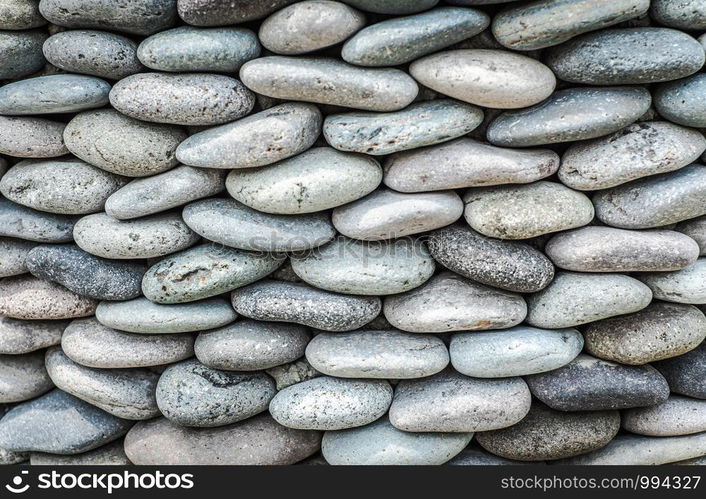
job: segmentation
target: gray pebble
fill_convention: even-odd
[[[275,11],[293,2],[293,0],[269,0],[265,2],[254,2],[250,0],[232,0],[227,2],[208,0],[178,0],[178,13],[182,20],[191,25],[198,26],[213,26],[237,24],[262,18]]]
[[[625,429],[633,433],[644,435],[660,437],[686,435],[695,433],[706,432],[706,401],[673,395],[660,404],[650,407],[630,409],[623,413],[622,424]]]
[[[5,0],[0,7],[0,29],[5,30],[22,30],[34,28],[45,25],[47,22],[40,13],[38,8],[39,0]]]
[[[0,354],[10,354],[15,355],[28,353],[54,345],[59,344],[61,340],[62,334],[67,324],[67,321],[29,321],[12,319],[5,317],[0,317]]]
[[[0,88],[0,113],[8,115],[46,114],[76,112],[106,105],[111,87],[107,82],[98,78],[91,76],[68,74],[55,74],[12,82]]]
[[[411,14],[429,9],[435,6],[439,0],[344,0],[345,3],[369,12],[384,14]]]
[[[682,0],[678,1],[668,0],[651,0],[650,15],[654,20],[663,25],[686,30],[702,30],[706,29],[706,6],[699,0]]]
[[[698,73],[686,78],[658,85],[654,90],[654,105],[659,114],[668,120],[682,125],[702,128],[706,127],[706,74]]]
[[[233,306],[238,313],[246,317],[261,321],[292,322],[327,331],[349,331],[363,326],[375,318],[381,310],[381,300],[377,297],[346,295],[329,292],[302,284],[266,280],[262,280],[236,290],[231,294]]]
[[[34,398],[50,390],[53,386],[44,364],[44,355],[41,351],[20,355],[0,355],[0,403],[8,403],[19,402]]]
[[[36,243],[25,241],[19,239],[0,237],[0,278],[18,275],[29,272],[25,263],[27,254],[36,246]]]
[[[17,319],[45,320],[64,319],[89,316],[94,314],[97,304],[95,300],[81,296],[53,282],[39,279],[33,276],[21,275],[0,280],[0,315]]]
[[[700,399],[706,399],[706,386],[703,382],[706,377],[706,343],[703,343],[694,349],[682,355],[654,363],[654,365],[667,380],[672,392]]]
[[[32,30],[30,31],[0,31],[0,79],[13,79],[23,77],[40,71],[46,63],[42,50],[42,46],[48,35],[44,31],[38,30]]]
[[[290,386],[321,376],[321,374],[317,371],[303,358],[288,364],[284,364],[267,370],[266,372],[275,379],[276,385],[278,391]]]
[[[670,272],[643,274],[639,276],[639,279],[649,286],[655,298],[678,303],[706,304],[706,258],[699,258],[695,262],[681,270]]]
[[[86,465],[84,466],[100,465],[128,466],[132,464],[125,454],[122,440],[117,440],[112,443],[102,446],[94,450],[74,455],[62,455],[33,452],[30,456],[30,465],[37,466]]]
[[[48,158],[61,156],[69,152],[63,142],[63,132],[66,125],[63,123],[35,117],[8,117],[0,116],[0,153],[15,157],[28,158]]]
[[[676,230],[686,235],[695,241],[696,241],[700,249],[700,255],[702,256],[706,255],[706,216],[702,216],[679,223],[676,227]]]
[[[70,242],[73,238],[73,228],[77,218],[71,216],[51,214],[34,210],[12,202],[0,197],[0,236],[20,238],[24,240],[46,243]]]
[[[410,379],[428,376],[442,371],[449,364],[449,356],[447,348],[441,339],[432,335],[407,333],[395,330],[380,331],[362,330],[348,333],[323,333],[315,336],[306,348],[306,357],[311,366],[321,373],[332,376],[346,378],[398,379]]]

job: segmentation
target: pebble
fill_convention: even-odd
[[[322,375],[317,371],[303,358],[293,362],[268,369],[265,371],[275,379],[276,385],[278,391],[293,385]]]
[[[524,293],[536,292],[546,287],[554,277],[554,268],[550,260],[539,251],[524,242],[500,240],[483,236],[464,224],[456,224],[430,233],[427,244],[432,257],[440,264],[452,271],[479,283],[505,290]]]
[[[526,109],[504,112],[488,125],[487,132],[488,141],[497,146],[525,147],[595,138],[615,132],[636,121],[649,109],[651,102],[650,92],[641,87],[613,87],[587,88],[570,88],[557,91],[542,103]]]
[[[318,212],[348,203],[363,197],[373,191],[382,181],[382,169],[377,161],[367,156],[344,152],[328,147],[315,147],[294,157],[257,169],[251,168],[231,170],[226,180],[226,188],[229,194],[238,201],[261,212],[288,215]]]
[[[75,454],[95,449],[124,435],[133,423],[116,417],[108,413],[58,389],[56,389],[43,396],[15,407],[0,420],[0,447],[13,451],[35,451],[59,454]]]
[[[77,217],[53,214],[37,211],[9,201],[0,196],[0,236],[20,238],[24,240],[45,243],[59,243],[73,241],[73,230]]]
[[[700,249],[700,255],[702,256],[706,255],[706,215],[681,222],[676,226],[676,230],[686,235],[695,241],[696,241]]]
[[[0,315],[16,319],[45,320],[64,319],[89,316],[95,312],[97,301],[81,296],[53,282],[26,275],[10,277],[0,280]]]
[[[292,216],[267,214],[252,209],[234,200],[218,199],[207,199],[187,205],[183,211],[184,220],[189,228],[210,241],[241,249],[256,251],[277,252],[290,251],[294,252],[303,251],[318,247],[332,239],[336,233],[331,223],[328,213],[317,213]]]
[[[663,25],[686,30],[700,30],[702,31],[706,29],[706,6],[699,0],[681,0],[677,2],[669,0],[651,0],[650,15],[654,20]]]
[[[36,77],[10,83],[0,88],[0,113],[7,115],[45,114],[75,112],[103,106],[108,103],[108,96],[111,87],[108,83],[101,79],[91,76],[68,74],[55,74],[55,75]]]
[[[38,8],[38,0],[5,0],[0,7],[0,29],[5,30],[21,30],[34,28],[45,25],[47,22],[41,15]]]
[[[140,73],[125,78],[116,83],[110,93],[110,103],[118,111],[130,117],[145,121],[181,125],[215,125],[235,120],[249,113],[254,106],[255,97],[241,82],[228,76],[215,74],[197,73],[190,74]]]
[[[528,309],[523,298],[516,294],[488,287],[447,271],[433,277],[425,284],[411,291],[386,298],[384,304],[384,315],[393,327],[410,332],[431,332],[435,333],[451,331],[499,329],[515,326],[525,318]]]
[[[652,121],[633,124],[609,136],[588,141],[572,144],[563,155],[558,174],[562,183],[574,189],[583,190],[598,190],[612,187],[644,177],[677,170],[696,161],[706,149],[706,139],[699,131],[683,127],[664,121]]]
[[[706,166],[694,164],[673,172],[657,175],[642,179],[598,193],[593,198],[597,217],[605,224],[621,228],[640,229],[658,227],[697,217],[706,214],[706,205],[702,200],[706,194]]]
[[[166,335],[132,334],[114,330],[103,325],[94,318],[74,320],[66,329],[61,340],[62,351],[73,361],[85,366],[104,369],[149,367],[173,363],[194,356],[194,339],[192,334],[170,334]]]
[[[326,331],[348,331],[362,327],[376,317],[381,309],[381,298],[338,294],[322,290],[302,284],[267,280],[261,280],[255,283],[235,290],[231,295],[233,306],[240,315],[260,321],[291,322]]]
[[[32,452],[30,456],[30,465],[35,466],[42,466],[79,465],[85,466],[98,465],[128,466],[132,464],[125,454],[122,440],[117,440],[112,443],[104,445],[95,450],[73,455],[62,455]]]
[[[706,304],[706,258],[700,258],[694,262],[681,270],[656,274],[643,274],[638,277],[649,286],[652,291],[655,298],[678,303]]]
[[[547,288],[528,297],[528,307],[527,322],[533,326],[545,328],[562,328],[571,327],[619,315],[634,313],[644,308],[651,302],[652,293],[648,287],[638,280],[626,275],[616,274],[597,274],[566,272],[562,271],[556,273],[554,280]]]
[[[646,230],[642,231],[619,229],[601,226],[590,226],[561,233],[551,238],[545,246],[545,253],[557,267],[578,272],[649,272],[679,270],[693,263],[699,256],[698,246],[693,239],[678,232],[669,230]]]
[[[265,2],[253,2],[249,0],[232,0],[226,3],[209,0],[178,0],[178,13],[182,20],[189,24],[196,26],[207,26],[237,24],[262,18],[292,2],[292,0],[269,0]]]
[[[505,458],[524,461],[540,461],[567,458],[593,451],[607,445],[615,436],[620,428],[621,414],[617,411],[566,412],[553,410],[541,403],[534,402],[526,417],[521,421],[511,427],[477,434],[476,439],[479,444],[488,451]]]
[[[463,199],[466,204],[464,215],[465,219],[472,228],[484,235],[501,239],[525,239],[587,225],[594,218],[594,209],[590,199],[582,193],[573,190],[559,183],[544,181],[540,181],[529,184],[468,189]]]
[[[322,0],[308,0],[290,5],[276,12],[267,18],[261,25],[258,35],[264,47],[275,53],[285,55],[298,55],[319,50],[342,42],[365,26],[365,16],[360,12],[342,3]]]
[[[289,102],[281,104],[221,126],[210,128],[192,135],[179,144],[176,153],[177,159],[184,164],[206,168],[220,168],[225,169],[258,167],[274,163],[306,151],[314,144],[321,131],[322,114],[317,107],[311,104]]]
[[[569,364],[550,372],[531,375],[525,379],[533,395],[553,409],[561,411],[593,411],[648,406],[658,404],[666,400],[669,394],[669,387],[665,379],[656,369],[649,365],[639,366],[627,366],[598,359],[586,354],[581,354]]]
[[[639,365],[681,355],[697,347],[706,337],[706,318],[695,306],[658,302],[654,302],[646,308],[634,314],[611,318],[590,324],[584,332],[587,351],[595,356],[624,364]]]
[[[254,371],[268,369],[295,361],[303,356],[311,335],[305,327],[299,325],[275,322],[264,322],[245,319],[215,330],[202,332],[197,336],[194,349],[197,358],[202,364],[216,369],[236,371]]]
[[[185,426],[208,427],[223,426],[249,418],[267,410],[269,404],[276,392],[274,380],[264,373],[236,373],[220,371],[205,366],[196,360],[187,360],[168,367],[160,377],[156,392],[157,405],[164,416],[173,422]]]
[[[419,380],[403,380],[396,387],[394,399],[390,408],[389,417],[391,424],[400,430],[414,432],[468,432],[487,431],[514,425],[524,418],[530,408],[531,395],[526,384],[521,378],[495,379],[474,379],[449,371]]]
[[[539,103],[551,95],[556,85],[556,80],[551,70],[541,63],[526,56],[502,50],[476,49],[460,49],[426,56],[413,62],[409,69],[412,76],[423,85],[445,95],[473,104],[491,108],[506,109],[524,108]]]
[[[125,369],[115,370],[97,369],[83,366],[74,362],[57,346],[48,350],[46,356],[46,367],[51,379],[58,388],[95,406],[117,417],[130,420],[140,420],[149,419],[160,415],[155,398],[155,392],[159,375],[147,369]]]
[[[38,210],[52,213],[72,215],[94,213],[102,210],[106,200],[111,194],[127,183],[127,179],[102,170],[80,160],[69,158],[39,160],[28,159],[15,164],[0,180],[0,192],[8,199],[16,203]]]
[[[525,4],[502,11],[494,17],[492,27],[493,36],[504,46],[517,50],[534,50],[560,44],[580,34],[620,23],[641,16],[646,13],[650,5],[650,0],[568,0],[560,2],[549,0],[542,0]]]
[[[447,47],[478,34],[488,27],[490,20],[488,15],[478,10],[455,7],[441,7],[417,15],[383,21],[364,28],[344,44],[341,53],[342,58],[348,63],[365,66],[395,66],[411,62],[420,57]]]
[[[20,78],[37,72],[44,68],[46,61],[42,53],[42,45],[47,38],[47,34],[40,30],[32,30],[30,31],[0,31],[0,79],[11,79]]]
[[[411,14],[429,9],[435,6],[439,0],[343,0],[348,4],[360,9],[370,12],[382,14]]]
[[[388,113],[352,112],[328,115],[323,124],[323,133],[326,140],[331,146],[339,150],[365,153],[376,156],[437,144],[465,135],[478,127],[483,119],[483,111],[474,106],[449,99],[437,99],[432,101],[415,103],[399,111]],[[425,174],[431,175],[429,164],[424,162]],[[404,165],[404,171],[408,170],[413,165]],[[412,151],[411,155],[419,154],[419,151]]]
[[[364,295],[386,295],[406,292],[420,286],[433,275],[435,268],[434,261],[422,242],[409,239],[402,239],[374,243],[347,239],[341,237],[313,252],[303,256],[291,256],[291,263],[293,271],[306,282],[317,288],[342,293]]]
[[[395,330],[380,331],[362,330],[348,333],[321,333],[314,337],[306,348],[306,358],[313,368],[326,375],[344,378],[411,379],[433,375],[443,370],[449,364],[449,356],[447,348],[441,339],[432,335],[407,333]]]
[[[431,191],[505,184],[522,184],[534,182],[555,173],[559,167],[559,156],[553,151],[546,149],[509,149],[496,147],[465,137],[438,146],[415,150],[393,155],[386,160],[384,182],[388,187],[401,192]]]
[[[280,425],[268,415],[261,415],[234,424],[213,428],[191,428],[182,426],[163,418],[140,422],[133,427],[125,438],[125,451],[130,460],[136,465],[282,465],[293,464],[317,452],[320,446],[321,438],[320,432],[292,429]]]
[[[404,108],[414,100],[418,92],[418,86],[410,76],[398,69],[364,69],[350,65],[338,60],[329,58],[319,58],[313,59],[298,57],[270,56],[250,61],[244,64],[240,71],[240,76],[244,84],[253,91],[266,96],[278,99],[310,102],[348,107],[369,111],[395,111]]]
[[[74,230],[74,236],[76,243],[85,251],[103,258],[120,259],[154,258],[166,255],[189,247],[198,241],[199,236],[191,230],[177,213],[158,214],[134,220],[123,221],[114,219],[103,213],[99,213],[82,217],[76,224]]]
[[[314,430],[339,430],[366,425],[384,416],[392,402],[393,390],[386,380],[366,380],[344,379],[322,376],[290,386],[278,392],[270,403],[269,411],[278,423],[291,428]]]
[[[463,203],[458,195],[452,191],[427,193],[401,193],[388,189],[378,189],[367,196],[347,205],[334,209],[332,216],[332,223],[339,232],[351,238],[372,241],[382,240],[401,237],[428,231],[449,225],[459,219],[463,212]]]
[[[91,164],[109,172],[132,177],[150,176],[170,169],[178,164],[175,154],[176,148],[187,136],[184,130],[175,126],[147,123],[131,118],[111,109],[103,109],[78,114],[68,123],[64,132],[64,138],[67,148],[76,156]]]
[[[706,432],[706,401],[679,396],[670,396],[666,401],[652,407],[629,409],[623,413],[622,424],[625,429],[633,433],[651,436],[674,436],[685,435],[702,432]]]
[[[69,28],[90,28],[109,29],[144,36],[169,28],[176,23],[177,19],[176,5],[178,0],[124,0],[117,2],[110,0],[40,0],[40,11],[42,16],[52,23]]]
[[[373,423],[359,428],[326,432],[322,441],[322,453],[328,463],[334,465],[358,466],[364,465],[439,465],[448,461],[463,450],[473,437],[473,433],[413,433],[397,430],[385,417]]]
[[[667,380],[672,392],[700,399],[706,399],[706,386],[703,382],[706,371],[706,343],[703,343],[694,349],[679,356],[660,361],[654,363],[654,365]]]
[[[43,47],[44,56],[53,65],[68,72],[86,74],[114,80],[118,80],[145,70],[137,57],[137,44],[128,38],[115,34],[101,31],[85,30],[70,30],[57,33],[48,38]]]
[[[457,333],[452,336],[449,348],[451,363],[456,370],[462,374],[477,378],[503,378],[515,376],[523,376],[555,370],[571,362],[581,351],[584,345],[584,338],[577,329],[543,329],[526,326],[517,326],[503,331],[490,331],[482,333]]]
[[[30,322],[22,320],[18,320],[5,317],[0,317],[0,354],[10,354],[15,355],[24,354],[43,349],[60,343],[63,331],[68,323],[65,321],[40,321],[34,320]]]
[[[0,278],[18,275],[28,272],[25,262],[27,254],[37,245],[31,242],[18,239],[0,237]]]
[[[66,125],[63,123],[35,117],[10,117],[0,116],[0,153],[15,157],[26,158],[51,158],[69,153],[63,141],[63,132]]]
[[[44,353],[39,351],[21,355],[0,355],[0,403],[8,403],[19,402],[34,398],[46,392],[54,386],[44,366]]]
[[[706,74],[698,73],[686,78],[658,85],[654,90],[653,95],[655,108],[661,116],[670,121],[682,125],[702,128],[706,127]]]

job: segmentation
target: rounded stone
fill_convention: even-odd
[[[539,402],[534,402],[526,417],[512,427],[476,434],[476,440],[485,449],[504,458],[526,461],[540,461],[567,458],[593,451],[607,445],[619,431],[621,418],[618,411],[562,412],[553,410]]]
[[[323,376],[289,386],[278,392],[270,403],[270,413],[278,423],[291,428],[315,430],[339,430],[366,425],[384,416],[392,401],[393,389],[386,380],[365,380],[345,379]]]
[[[146,298],[156,303],[169,304],[190,302],[223,294],[256,281],[270,274],[280,266],[286,257],[281,254],[253,253],[212,244],[204,244],[166,257],[151,267],[142,280],[142,291]]]
[[[683,125],[702,128],[706,127],[706,74],[698,73],[689,77],[659,85],[654,90],[654,105],[659,114],[669,121]]]
[[[543,290],[528,297],[528,307],[527,322],[531,325],[544,328],[560,328],[571,327],[615,316],[636,312],[646,307],[652,299],[650,288],[634,278],[619,274],[597,274],[566,272],[557,272],[551,284]]]
[[[114,219],[103,213],[98,213],[81,218],[76,224],[74,230],[74,238],[79,247],[90,253],[104,258],[121,259],[156,258],[184,249],[192,245],[199,239],[198,235],[191,230],[177,213],[159,214],[134,220],[122,221]]]
[[[164,416],[173,422],[185,426],[208,427],[223,426],[249,418],[267,410],[269,402],[276,393],[274,381],[266,373],[234,373],[215,370],[202,364],[196,360],[188,360],[169,366],[160,376],[156,391],[157,405]]]
[[[341,55],[344,60],[352,64],[367,66],[395,66],[410,62],[424,55],[435,52],[478,34],[489,25],[490,19],[488,15],[478,10],[453,7],[442,7],[412,16],[392,19],[370,25],[359,32],[343,45]]]
[[[516,376],[524,376],[558,369],[572,361],[581,351],[584,345],[584,338],[577,329],[542,329],[525,326],[517,326],[506,330],[477,333],[457,333],[452,336],[449,348],[451,363],[457,372],[476,378],[502,378]]]
[[[569,364],[550,372],[531,375],[525,379],[533,395],[553,409],[561,411],[592,411],[620,409],[655,405],[666,400],[669,394],[669,387],[665,379],[656,369],[649,365],[639,366],[627,366],[598,359],[586,354],[581,354]]]
[[[345,3],[366,11],[381,14],[393,14],[402,15],[411,14],[429,9],[435,6],[439,0],[344,0]]]
[[[671,302],[697,304],[706,304],[706,258],[700,258],[694,262],[681,270],[670,272],[643,274],[639,276],[640,280],[650,287],[655,298]]]
[[[29,463],[34,466],[89,465],[102,465],[129,466],[132,464],[125,454],[122,439],[114,442],[100,447],[94,450],[72,455],[65,455],[41,453],[35,452],[31,453]]]
[[[700,255],[702,256],[706,255],[706,216],[702,216],[679,223],[674,229],[686,235],[695,241],[696,241],[700,249]]]
[[[207,199],[187,205],[183,211],[184,220],[189,228],[210,241],[241,249],[267,252],[302,251],[317,247],[331,240],[336,234],[327,212],[297,215],[276,215],[259,212],[234,200],[218,199]]]
[[[44,361],[44,355],[42,351],[19,355],[0,355],[0,403],[10,403],[19,402],[34,398],[48,391],[54,386],[45,368]]]
[[[94,318],[76,320],[67,326],[61,339],[62,350],[70,359],[84,366],[103,369],[149,367],[173,363],[194,356],[194,339],[192,334],[159,334],[155,335],[127,333],[111,329],[101,324]]]
[[[401,192],[431,191],[506,184],[522,184],[531,183],[554,174],[559,167],[559,156],[553,151],[546,149],[509,149],[497,147],[465,137],[441,145],[395,154],[388,158],[385,164],[384,182],[388,187]]]
[[[422,242],[408,239],[400,239],[392,241],[370,242],[338,238],[332,242],[309,254],[302,256],[291,256],[291,263],[293,271],[306,282],[318,288],[341,293],[364,295],[386,295],[406,292],[421,285],[434,274],[435,264]]]
[[[590,199],[585,195],[558,183],[545,181],[539,181],[527,185],[488,187],[467,190],[463,200],[466,204],[464,216],[469,225],[478,232],[486,236],[502,239],[526,239],[549,233],[567,230],[588,224],[594,218],[594,209]]]
[[[47,22],[40,13],[38,8],[39,0],[5,0],[0,7],[0,29],[5,30],[22,30],[34,28],[45,25]]]
[[[550,69],[536,60],[523,55],[501,50],[477,49],[461,49],[426,56],[413,62],[409,69],[412,76],[422,84],[438,92],[460,100],[485,107],[504,109],[524,108],[539,103],[551,95],[556,85],[556,80]]]
[[[8,117],[0,116],[0,153],[14,157],[27,158],[49,158],[61,156],[69,152],[64,144],[63,135],[65,124],[63,123],[35,117]]]
[[[306,348],[306,358],[313,368],[326,375],[344,378],[411,379],[433,375],[443,370],[449,364],[449,356],[447,348],[441,339],[432,335],[407,333],[395,330],[378,331],[370,330],[363,330],[347,333],[321,333],[314,337]]]
[[[26,275],[10,277],[0,280],[0,315],[16,319],[47,320],[92,316],[98,304],[95,300],[81,296],[53,282]]]
[[[225,3],[220,1],[206,0],[178,0],[177,6],[179,15],[186,23],[196,26],[213,26],[237,24],[262,18],[275,11],[289,4],[294,0],[270,0],[266,2],[254,2],[250,0],[232,0]]]
[[[270,56],[250,61],[244,64],[240,71],[240,76],[244,84],[253,91],[271,98],[328,104],[371,111],[395,111],[404,108],[414,100],[418,92],[418,86],[410,76],[398,69],[365,69],[353,66],[339,60],[328,58],[314,58]]]
[[[226,180],[226,187],[230,195],[238,201],[261,212],[286,215],[319,212],[354,201],[372,192],[382,181],[382,169],[377,161],[367,156],[343,152],[327,147],[317,147],[304,152],[294,157],[257,169],[251,168],[231,170]]]
[[[493,145],[515,147],[525,147],[595,138],[615,132],[636,121],[649,109],[651,102],[650,92],[641,87],[614,87],[592,88],[567,88],[555,92],[547,99],[538,105],[522,110],[504,112],[489,124],[487,131],[487,138]]]
[[[638,434],[658,437],[686,435],[695,433],[706,432],[706,401],[681,396],[673,395],[660,404],[650,407],[629,409],[623,413],[622,422],[623,427],[630,432]]]
[[[171,305],[165,305],[153,303],[142,297],[133,300],[117,302],[101,302],[96,311],[96,317],[99,322],[107,327],[127,332],[160,334],[165,333],[179,333],[205,330],[223,326],[235,320],[237,315],[226,301],[219,298],[214,298],[197,302]]]
[[[328,463],[334,465],[439,465],[448,461],[463,450],[473,437],[473,433],[413,433],[397,430],[385,417],[373,423],[359,428],[326,432],[322,441],[322,453]]]
[[[137,57],[137,44],[128,38],[115,34],[101,31],[83,30],[70,30],[57,33],[48,38],[43,47],[44,56],[53,65],[68,72],[87,74],[109,79],[118,80],[145,70]]]
[[[525,318],[527,311],[526,303],[521,296],[509,292],[490,288],[447,271],[436,275],[425,284],[408,292],[386,298],[384,304],[384,315],[393,327],[410,332],[431,332],[435,333],[451,331],[499,329],[515,326]]]
[[[159,375],[147,369],[130,369],[110,370],[89,368],[73,362],[58,346],[48,350],[46,354],[46,367],[51,379],[58,388],[95,406],[117,417],[132,420],[149,419],[160,415],[155,398],[155,391]]]
[[[659,230],[647,230],[643,231],[619,229],[601,226],[590,226],[558,234],[551,238],[545,246],[545,253],[558,268],[580,272],[647,272],[679,270],[693,263],[699,257],[698,244],[691,238],[675,231]]]
[[[48,35],[44,31],[38,30],[32,30],[30,31],[0,31],[0,79],[11,79],[20,78],[37,72],[43,69],[46,63],[42,50],[42,46]],[[0,9],[4,8],[0,5]]]
[[[39,321],[35,320],[31,321],[11,319],[6,317],[0,317],[0,354],[8,354],[15,355],[24,354],[43,349],[60,343],[63,332],[67,324],[67,321]]]
[[[36,243],[25,241],[19,239],[0,237],[0,278],[18,275],[28,272],[26,264],[26,256],[36,245]]]
[[[703,382],[706,375],[706,341],[692,350],[679,356],[655,362],[654,365],[666,379],[672,392],[700,399],[706,399],[706,387]]]
[[[73,229],[77,218],[72,216],[60,215],[37,211],[15,203],[0,197],[0,236],[19,238],[23,240],[45,243],[53,243],[70,242],[73,238]]]
[[[681,0],[676,2],[671,0],[651,0],[650,15],[654,20],[663,25],[685,30],[700,30],[702,31],[706,29],[706,7],[700,0]]]
[[[521,378],[495,379],[473,379],[451,371],[447,371],[430,377],[419,380],[403,380],[397,385],[389,414],[390,423],[400,430],[412,432],[466,432],[487,431],[514,425],[524,418],[530,408],[531,394],[526,384]]]
[[[52,75],[30,78],[10,83],[0,88],[0,113],[7,115],[22,115],[64,113],[77,112],[106,105],[109,100],[108,96],[111,89],[110,85],[102,79],[91,76],[68,74],[56,74]]]
[[[246,317],[260,321],[291,322],[326,331],[348,331],[359,328],[371,321],[378,315],[381,309],[381,300],[377,297],[346,295],[329,292],[302,284],[267,280],[263,280],[235,290],[231,295],[233,306],[238,313]]]
[[[256,321],[245,319],[233,323],[222,328],[199,333],[195,343],[195,354],[199,361],[205,365],[217,369],[235,371],[254,371],[268,369],[295,361],[303,356],[311,335],[305,327],[294,324]]]

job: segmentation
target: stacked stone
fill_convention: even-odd
[[[702,0],[579,0],[516,2],[497,0],[268,0],[3,0],[0,10],[0,390],[0,462],[42,464],[508,464],[538,462],[569,464],[650,464],[703,462],[706,452],[706,200],[706,91],[705,54],[706,6]]]

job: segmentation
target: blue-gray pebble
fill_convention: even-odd
[[[670,121],[683,125],[702,128],[706,127],[706,73],[699,73],[688,77],[659,85],[654,91],[654,105],[659,114]]]
[[[108,103],[108,96],[111,89],[110,85],[104,80],[90,76],[67,74],[58,74],[27,79],[10,83],[0,88],[0,114],[13,115],[42,114],[74,112],[100,107]]]
[[[0,79],[10,79],[19,78],[40,71],[44,66],[46,61],[42,52],[42,45],[47,38],[47,34],[39,30],[13,32],[7,31],[0,31]]]

